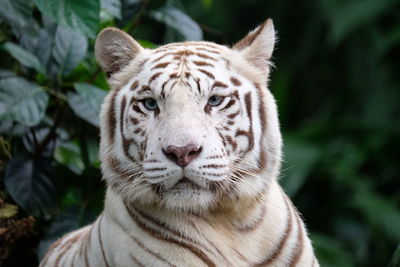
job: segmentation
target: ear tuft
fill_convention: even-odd
[[[109,27],[101,31],[97,37],[95,45],[95,56],[98,63],[107,74],[110,75],[120,70],[129,64],[143,49],[131,36],[124,32],[118,29],[113,27]]]
[[[267,19],[264,23],[252,31],[245,37],[234,45],[232,48],[239,51],[244,57],[247,60],[253,65],[259,69],[263,71],[267,70],[270,63],[269,59],[271,58],[274,47],[276,37],[274,27],[271,19]]]

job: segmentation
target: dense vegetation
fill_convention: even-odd
[[[120,27],[134,36],[143,46],[151,48],[166,42],[205,39],[230,45],[268,17],[273,18],[280,39],[275,54],[275,66],[270,87],[278,102],[285,143],[285,160],[280,181],[304,216],[322,266],[400,266],[400,185],[398,161],[400,146],[399,102],[400,98],[398,67],[400,60],[400,2],[393,0],[318,0],[302,1],[274,0],[268,1],[246,0],[231,1],[227,0],[154,1],[142,0],[1,0],[0,16],[0,266],[36,266],[50,242],[64,233],[88,223],[101,211],[104,191],[98,160],[98,114],[101,102],[108,89],[104,74],[95,63],[93,52],[94,39],[100,29],[110,25]]]

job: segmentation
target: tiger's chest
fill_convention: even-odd
[[[268,207],[268,201],[272,201],[274,196],[279,194],[271,193],[271,197],[265,200],[265,204],[246,213],[251,220],[229,220],[225,215],[212,219],[207,219],[188,215],[184,218],[166,218],[165,213],[154,216],[139,209],[127,208],[122,201],[118,200],[118,196],[112,201],[114,209],[110,211],[106,209],[105,219],[109,228],[105,232],[105,239],[109,242],[109,248],[105,250],[109,252],[115,266],[244,266],[252,266],[268,255],[279,241],[284,230],[286,213],[276,213],[272,216],[267,216],[267,210],[274,212],[273,208]],[[272,205],[277,209],[285,210],[279,202]],[[116,203],[119,211],[116,213]]]

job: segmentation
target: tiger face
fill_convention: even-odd
[[[109,82],[112,89],[103,105],[101,115],[101,152],[102,170],[107,183],[121,194],[127,202],[145,205],[153,205],[175,211],[200,212],[211,210],[224,205],[235,205],[239,202],[254,200],[268,188],[268,183],[278,175],[281,150],[281,139],[274,100],[266,87],[269,73],[269,59],[272,53],[275,35],[272,22],[268,20],[249,34],[232,48],[207,42],[189,42],[168,44],[153,50],[144,49],[128,35],[116,28],[107,28],[100,33],[96,41],[95,51],[97,60],[104,70],[110,75]]]

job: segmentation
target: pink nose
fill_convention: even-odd
[[[168,158],[174,162],[178,165],[182,167],[186,166],[196,158],[198,157],[198,156],[201,152],[202,148],[197,146],[194,144],[189,144],[182,147],[180,147],[172,145],[167,146],[167,148],[162,150],[163,152],[166,156]]]

